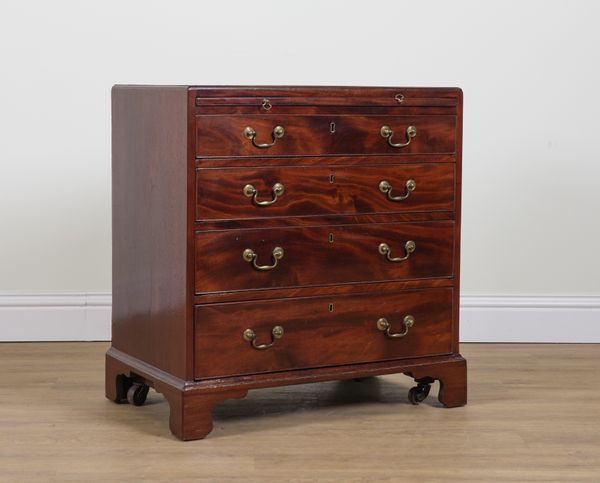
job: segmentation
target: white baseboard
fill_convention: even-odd
[[[600,343],[600,296],[556,295],[522,295],[516,296],[494,295],[462,295],[461,300],[461,342],[536,342],[559,343]],[[107,293],[63,293],[59,294],[0,294],[0,341],[76,341],[111,340],[111,295]]]
[[[461,299],[460,342],[497,342],[600,343],[600,295],[518,295],[514,296],[496,295],[462,295]]]
[[[111,340],[111,293],[67,293],[49,294],[0,294],[0,341],[78,341]]]

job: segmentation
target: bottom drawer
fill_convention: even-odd
[[[441,288],[378,294],[345,295],[201,305],[195,307],[195,375],[196,379],[267,372],[403,358],[446,354],[451,352],[452,338],[452,288]],[[389,335],[407,333],[401,337],[389,337],[385,323],[389,324]],[[269,348],[259,348],[271,344]]]

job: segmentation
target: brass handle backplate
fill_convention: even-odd
[[[408,259],[411,253],[413,253],[416,249],[416,242],[410,240],[405,243],[404,248],[406,253],[404,257],[391,257],[391,249],[388,244],[382,243],[379,245],[378,250],[380,254],[386,256],[387,260],[391,262],[400,262]]]
[[[248,184],[243,188],[243,192],[246,197],[252,198],[253,203],[258,206],[267,206],[271,205],[277,201],[278,197],[284,193],[284,188],[283,184],[279,183],[275,183],[272,188],[272,199],[267,201],[257,201],[258,192],[254,186],[250,184]]]
[[[379,183],[379,189],[382,193],[386,194],[388,199],[392,201],[401,201],[407,199],[410,195],[416,188],[416,183],[413,179],[409,179],[405,184],[406,188],[405,194],[397,196],[392,196],[391,194],[393,187],[388,181],[384,180]]]
[[[253,250],[248,248],[243,251],[243,259],[247,262],[252,264],[254,268],[260,271],[267,271],[273,269],[277,266],[278,261],[284,257],[284,251],[282,247],[275,247],[272,252],[273,265],[258,265],[256,262],[257,258],[257,254]]]
[[[396,148],[400,148],[408,146],[413,138],[417,135],[417,130],[416,126],[408,126],[406,130],[407,141],[404,143],[396,143],[392,142],[393,131],[389,126],[385,125],[380,128],[380,134],[382,137],[387,139],[388,144],[392,147]]]
[[[412,328],[415,323],[415,318],[411,315],[406,315],[403,320],[404,330],[399,333],[391,333],[391,325],[386,318],[382,318],[378,319],[376,324],[378,330],[385,332],[386,336],[390,338],[399,338],[403,337],[407,335],[410,328]]]
[[[250,140],[255,147],[260,148],[269,148],[276,144],[276,140],[281,138],[285,135],[285,130],[283,126],[278,125],[273,129],[272,134],[272,143],[256,143],[256,131],[252,127],[248,126],[244,129],[243,133],[246,138]]]
[[[272,338],[272,342],[265,344],[257,344],[256,341],[257,336],[255,332],[250,327],[244,331],[242,336],[244,340],[251,343],[252,347],[258,350],[264,350],[269,348],[273,346],[277,340],[282,338],[284,334],[284,330],[282,326],[276,326],[271,330]]]

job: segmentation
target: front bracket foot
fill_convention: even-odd
[[[459,356],[455,360],[441,364],[431,365],[426,365],[415,368],[406,374],[414,378],[418,385],[409,391],[409,401],[413,404],[417,404],[425,399],[429,393],[431,383],[437,380],[440,382],[440,388],[438,396],[440,403],[449,408],[462,406],[467,403],[467,369],[466,360]]]
[[[224,390],[213,392],[207,392],[200,390],[181,390],[160,384],[155,386],[156,390],[163,393],[170,405],[170,412],[169,425],[172,433],[181,440],[190,440],[203,439],[213,430],[213,421],[212,412],[213,408],[228,399],[239,399],[247,396],[247,390]]]

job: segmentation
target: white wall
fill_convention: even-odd
[[[462,288],[464,293],[481,296],[556,294],[567,296],[600,295],[600,189],[599,122],[600,86],[600,3],[592,1],[434,1],[232,1],[106,1],[100,2],[3,0],[0,9],[0,291],[21,294],[74,292],[78,294],[110,293],[110,88],[113,83],[398,85],[403,86],[461,86],[465,94]],[[3,305],[14,308],[14,297]]]

